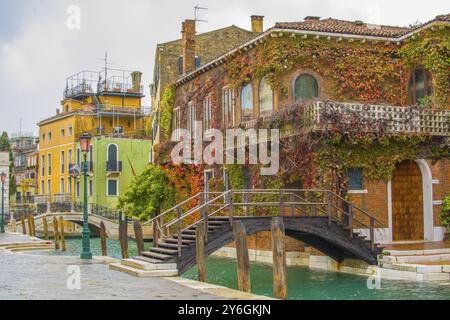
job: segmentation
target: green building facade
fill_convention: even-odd
[[[88,155],[88,203],[113,209],[117,206],[120,196],[124,195],[128,187],[137,174],[138,176],[150,162],[152,144],[151,140],[118,138],[94,137],[91,142],[91,151]],[[77,176],[74,185],[76,202],[82,203],[84,191],[84,183],[82,174]],[[78,164],[83,162],[83,156],[79,150],[79,145],[78,143],[75,157]]]

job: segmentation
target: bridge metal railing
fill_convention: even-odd
[[[370,244],[372,250],[376,248],[375,237],[376,230],[383,227],[382,223],[364,210],[353,204],[329,190],[301,190],[287,189],[271,190],[265,189],[253,190],[230,190],[223,193],[217,192],[202,192],[180,203],[174,207],[160,214],[149,221],[145,225],[153,224],[153,237],[155,246],[166,239],[175,237],[178,243],[177,247],[179,256],[181,255],[182,243],[182,233],[203,221],[207,230],[210,218],[222,216],[227,217],[231,225],[236,217],[267,216],[298,217],[302,216],[317,217],[326,217],[330,226],[334,222],[344,227],[348,232],[348,237],[353,238],[355,229],[368,229]],[[206,242],[208,236],[206,231]]]

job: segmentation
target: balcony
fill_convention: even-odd
[[[121,173],[122,171],[122,161],[107,161],[106,164],[106,172],[109,173]]]
[[[308,104],[303,104],[299,103],[292,106],[288,109],[280,111],[279,114],[292,114],[292,123],[285,128],[280,128],[276,121],[281,117],[276,114],[241,123],[240,127],[247,129],[259,127],[268,127],[281,130],[281,136],[285,136],[295,135],[297,130],[296,125],[301,126],[303,130],[312,132],[317,131],[329,131],[335,129],[337,122],[341,129],[347,127],[349,130],[357,128],[362,132],[378,132],[383,130],[388,133],[427,134],[437,137],[450,137],[450,110],[446,110],[414,107],[407,107],[383,105],[376,105],[356,103],[345,103],[329,101],[318,101]]]

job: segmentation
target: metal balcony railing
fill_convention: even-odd
[[[106,172],[111,173],[121,173],[122,171],[122,161],[107,161],[106,164]]]

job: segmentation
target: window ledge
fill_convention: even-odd
[[[351,190],[347,193],[352,194],[368,194],[368,190]]]

